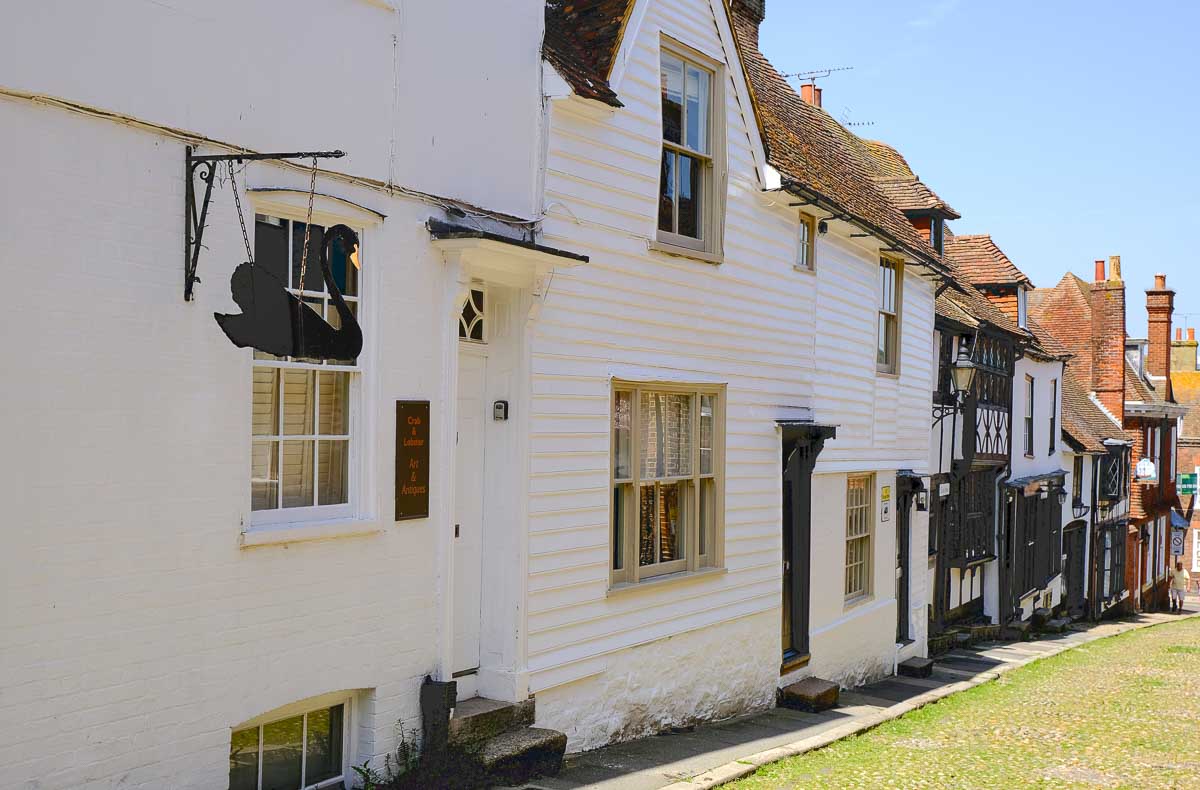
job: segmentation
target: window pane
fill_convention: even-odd
[[[279,398],[280,370],[275,368],[254,367],[253,374],[252,415],[252,435],[277,435],[279,431]]]
[[[626,519],[626,493],[629,488],[629,485],[618,485],[613,488],[612,535],[613,557],[612,561],[614,570],[622,570],[624,566],[624,527]]]
[[[313,506],[313,461],[314,441],[284,441],[283,446],[283,507],[288,508]]]
[[[683,558],[683,543],[682,534],[684,529],[683,516],[683,493],[687,484],[681,483],[659,485],[659,510],[658,521],[659,543],[659,562],[668,562]]]
[[[683,78],[683,62],[673,56],[663,53],[661,65],[661,84],[664,139],[676,143],[681,143]]]
[[[687,98],[686,118],[687,134],[685,144],[690,148],[702,153],[708,153],[708,107],[710,100],[709,73],[690,65],[687,68],[686,80]]]
[[[662,231],[674,232],[675,204],[675,166],[676,158],[675,154],[668,150],[664,150],[661,170],[658,227]]]
[[[318,432],[323,435],[349,435],[348,420],[350,374],[342,372],[321,372],[318,374],[320,383]]]
[[[631,479],[632,473],[632,393],[627,391],[614,392],[613,427],[613,477],[618,480]]]
[[[320,292],[325,290],[319,262],[320,250],[323,243],[324,227],[313,224],[309,242],[307,262],[304,268],[305,272],[303,290]],[[304,247],[305,224],[301,222],[292,222],[292,247],[291,288],[300,289],[302,255]]]
[[[331,247],[330,258],[330,266],[334,281],[339,291],[345,296],[357,296],[359,275],[358,260],[356,248],[346,249],[341,237],[335,239]],[[310,240],[309,265],[309,274],[315,274],[323,282],[319,268],[320,254],[320,249],[312,247]],[[327,290],[327,288],[317,288],[314,280],[314,286],[305,286],[311,290]],[[315,269],[311,268],[314,264],[319,266]]]
[[[807,268],[811,268],[810,246],[811,240],[811,225],[808,219],[802,217],[799,224],[798,253],[797,264],[802,267]]]
[[[656,530],[656,505],[655,496],[656,490],[653,484],[640,486],[639,507],[639,566],[653,565],[657,558],[655,546]]]
[[[264,269],[274,276],[286,287],[288,283],[287,276],[287,221],[256,214],[254,242],[255,265]]]
[[[642,391],[640,399],[639,437],[642,457],[641,477],[645,479],[685,476],[691,475],[692,435],[692,396],[684,394],[657,393]]]
[[[698,552],[702,557],[709,554],[712,537],[715,533],[715,515],[716,509],[715,494],[716,488],[714,479],[701,479],[700,485],[699,510],[699,545]]]
[[[310,435],[314,432],[315,392],[316,371],[289,369],[282,371],[284,382],[283,431],[285,435]]]
[[[278,453],[279,443],[274,441],[255,441],[252,445],[252,468],[251,472],[252,510],[269,510],[278,508]]]
[[[878,340],[877,361],[879,364],[886,365],[890,364],[889,347],[888,343],[889,331],[889,316],[885,313],[880,312],[879,315]]]
[[[257,790],[258,772],[258,727],[232,733],[231,741],[229,785],[229,790]]]
[[[263,726],[262,790],[292,790],[300,787],[301,779],[302,739],[303,715]]]
[[[682,155],[677,158],[679,170],[678,223],[678,233],[691,238],[701,239],[701,214],[703,165],[698,160]]]
[[[348,502],[347,482],[348,476],[349,446],[348,440],[320,440],[318,444],[318,474],[319,480],[318,505],[329,505],[344,504]]]
[[[332,708],[308,713],[306,754],[305,785],[311,785],[340,775],[342,771],[343,715],[343,706],[339,705]]]
[[[714,439],[715,397],[711,395],[701,395],[700,400],[700,474],[713,474]]]

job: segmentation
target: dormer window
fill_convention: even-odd
[[[935,251],[940,254],[944,252],[943,221],[940,217],[933,217],[930,223],[930,242]]]
[[[1017,305],[1018,319],[1017,317],[1018,326],[1022,329],[1027,329],[1027,297],[1025,288],[1018,288],[1017,295]]]
[[[705,260],[715,260],[720,253],[720,219],[723,208],[718,185],[723,183],[723,105],[719,66],[688,48],[664,40],[660,63],[662,122],[662,149],[656,243],[667,251],[683,254],[693,251]]]

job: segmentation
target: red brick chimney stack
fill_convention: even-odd
[[[1167,288],[1166,274],[1155,274],[1154,288],[1146,290],[1148,321],[1148,346],[1146,369],[1149,375],[1165,379],[1164,392],[1167,400],[1172,400],[1172,389],[1170,380],[1171,366],[1171,330],[1173,314],[1173,303],[1175,292]]]
[[[1124,419],[1124,397],[1125,291],[1124,284],[1120,277],[1120,264],[1118,256],[1114,256],[1108,277],[1104,260],[1096,260],[1096,280],[1091,287],[1092,323],[1091,349],[1092,353],[1092,377],[1091,388],[1100,402],[1121,423]]]

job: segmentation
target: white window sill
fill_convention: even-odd
[[[325,521],[282,523],[260,525],[242,531],[240,544],[243,548],[365,536],[381,532],[383,528],[378,520],[370,519],[338,519]]]
[[[639,591],[654,590],[717,576],[727,573],[727,568],[708,567],[693,571],[686,571],[653,577],[636,583],[624,582],[614,585],[606,592],[609,598],[625,595]]]
[[[716,265],[722,264],[724,260],[723,255],[683,246],[656,239],[648,242],[648,246],[650,250],[675,256],[688,258]]]

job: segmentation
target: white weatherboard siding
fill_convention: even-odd
[[[827,443],[814,477],[812,670],[847,682],[891,671],[895,651],[894,510],[888,524],[876,524],[873,600],[847,611],[843,602],[845,472],[878,472],[877,485],[891,485],[894,509],[896,469],[925,470],[929,444],[928,403],[931,386],[932,288],[910,271],[905,279],[901,372],[897,378],[875,375],[878,246],[859,245],[840,222],[817,241],[816,274],[794,270],[797,218],[784,193],[762,194],[753,153],[757,132],[746,96],[733,85],[741,70],[707,0],[640,3],[622,50],[629,55],[618,90],[625,107],[612,112],[576,112],[576,99],[553,101],[546,179],[546,242],[590,254],[592,262],[555,276],[532,343],[533,386],[529,531],[528,664],[539,724],[567,731],[572,751],[653,732],[669,724],[767,706],[779,681],[781,600],[781,458],[775,420],[812,413],[818,422],[838,425],[838,440]],[[613,379],[726,384],[725,571],[610,596],[609,414]],[[659,41],[661,32],[727,64],[725,116],[729,171],[724,254],[721,265],[652,252],[660,161]],[[731,673],[728,662],[736,651],[741,671]]]

